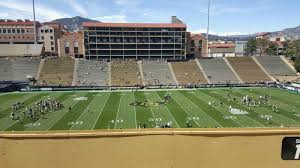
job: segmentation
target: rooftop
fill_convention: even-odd
[[[118,27],[135,28],[186,28],[187,26],[186,24],[176,23],[113,23],[89,22],[85,22],[81,25],[84,27]]]

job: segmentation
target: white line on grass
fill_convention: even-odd
[[[117,114],[115,120],[115,124],[114,129],[116,129],[118,117],[120,109],[120,107],[123,95],[123,92],[121,92],[121,97],[119,103]]]
[[[101,115],[103,111],[103,110],[107,103],[109,98],[111,95],[111,93],[109,93],[109,95],[106,100],[98,116],[97,117],[97,118],[93,126],[92,130],[94,130],[95,126],[96,126],[97,122],[99,119],[99,118]]]
[[[214,121],[221,127],[223,127],[221,124],[209,115],[207,113],[203,112],[203,114],[210,118]],[[179,92],[177,92],[181,95],[191,103],[195,106],[195,107],[200,109],[198,106],[185,96],[181,93]],[[181,106],[180,103],[179,105]],[[201,110],[203,111],[202,108]]]
[[[84,113],[83,111],[79,117],[78,117],[74,123],[75,123],[78,121],[79,121],[79,120],[89,109],[91,105],[97,98],[95,98],[99,95],[102,95],[98,93],[99,94],[94,95],[94,97],[93,102],[92,100],[86,108],[85,107]],[[73,124],[69,130],[73,130],[71,129],[76,125],[74,124]]]
[[[158,124],[156,120],[156,118],[151,107],[150,108],[151,112],[153,117],[154,117],[154,120],[157,128]],[[143,92],[144,96],[145,96],[147,101],[149,101],[149,100],[145,94],[145,92]]]

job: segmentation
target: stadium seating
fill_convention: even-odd
[[[11,80],[13,79],[12,75],[13,77],[12,70],[12,63],[11,59],[1,58],[0,59],[0,81],[3,80]]]
[[[243,81],[243,82],[248,83],[254,83],[262,81],[270,81],[271,79],[265,73],[254,61],[251,57],[233,57],[231,58],[227,58],[231,65],[235,70],[236,72]]]
[[[291,70],[282,60],[279,56],[265,56],[261,57],[256,57],[256,58],[264,68],[269,74],[276,77],[277,76],[296,76],[296,73]]]
[[[72,58],[68,57],[62,57],[58,58],[52,58],[45,60],[45,62],[39,78],[39,84],[42,85],[54,85],[54,86],[58,85],[67,86],[71,86],[72,84],[74,69],[74,62],[75,62]]]
[[[144,78],[146,85],[175,85],[175,82],[171,73],[167,62],[163,60],[150,61],[146,61],[146,60],[142,62],[142,65],[144,74]]]
[[[39,67],[40,61],[40,60],[41,59],[32,57],[30,58],[25,58],[19,57],[21,58],[16,58],[12,60],[12,69],[13,79],[16,80],[24,80],[28,79],[25,77],[33,77],[35,78]]]
[[[130,86],[141,85],[142,83],[139,68],[137,62],[132,60],[114,60],[111,65],[111,84],[114,86]]]
[[[108,81],[107,62],[101,61],[93,61],[83,60],[79,60],[78,66],[76,70],[77,79],[76,82],[76,86],[104,86],[108,85]]]
[[[208,83],[200,69],[196,63],[195,60],[190,60],[192,61],[180,62],[173,62],[171,63],[176,77],[180,85],[187,85],[192,84],[190,85],[197,84],[208,84]]]
[[[215,58],[211,59],[199,59],[199,61],[205,73],[213,85],[214,84],[224,84],[229,82],[232,83],[239,83],[239,81],[235,75],[225,62],[223,58]]]

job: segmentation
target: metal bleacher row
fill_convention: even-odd
[[[38,84],[45,86],[51,85],[58,86],[58,85],[65,86],[120,86],[149,85],[176,85],[215,84],[238,83],[253,83],[263,81],[270,81],[283,76],[288,77],[299,78],[298,74],[280,57],[244,57],[222,58],[200,59],[182,61],[168,62],[164,60],[145,60],[141,61],[129,60],[113,60],[112,62],[100,61],[75,60],[69,57],[51,58],[43,60],[36,58],[0,58],[0,81],[9,80],[25,80],[30,76],[38,78]]]

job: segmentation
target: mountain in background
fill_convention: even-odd
[[[273,32],[271,34],[272,37],[281,36],[283,36],[290,40],[295,40],[300,39],[300,26],[299,26],[292,28],[288,28],[281,31]]]
[[[81,24],[84,22],[100,22],[98,21],[89,19],[78,16],[71,18],[65,18],[57,19],[53,21],[50,22],[52,22],[59,23],[63,25],[65,29],[66,29],[71,32],[75,32],[81,30],[82,30]]]

